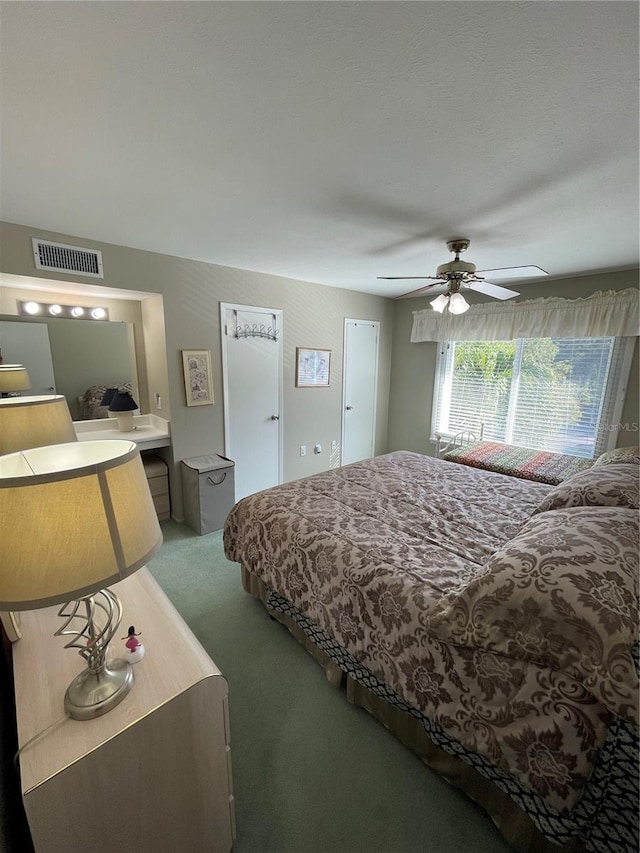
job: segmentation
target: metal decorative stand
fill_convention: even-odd
[[[66,713],[72,718],[78,720],[88,720],[106,713],[118,704],[127,695],[133,684],[134,678],[132,666],[124,660],[106,661],[107,646],[115,634],[122,618],[122,607],[116,595],[109,588],[63,605],[57,613],[67,621],[55,632],[55,636],[68,636],[73,637],[64,648],[76,648],[88,667],[72,681],[66,691],[64,703]],[[80,620],[80,624],[74,628],[69,627],[74,620]]]

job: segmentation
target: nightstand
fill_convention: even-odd
[[[76,651],[64,648],[64,638],[52,636],[62,621],[54,607],[22,613],[23,638],[12,646],[19,745],[26,745],[20,756],[22,794],[36,853],[68,853],[73,850],[94,853],[187,853],[229,853],[235,836],[230,750],[227,682],[146,568],[112,587],[124,607],[119,633],[124,638],[131,623],[139,631],[147,653],[134,667],[135,684],[123,701],[109,713],[90,721],[75,721],[64,716],[63,691],[84,665]],[[114,657],[126,656],[124,643],[114,639],[109,650]]]

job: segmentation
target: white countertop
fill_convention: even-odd
[[[128,440],[135,442],[142,449],[156,448],[170,445],[170,422],[152,414],[145,415],[134,415],[134,430],[127,432],[121,432],[118,428],[117,422],[115,418],[80,421],[74,421],[74,427],[79,441],[85,441],[111,439]]]

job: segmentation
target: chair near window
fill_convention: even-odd
[[[481,423],[478,433],[470,429],[464,429],[458,432],[447,441],[439,432],[435,432],[436,444],[436,456],[440,457],[451,450],[457,448],[469,445],[483,440],[484,430],[484,423]]]

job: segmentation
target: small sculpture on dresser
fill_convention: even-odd
[[[126,656],[126,660],[131,663],[135,663],[142,659],[145,653],[145,649],[142,643],[137,638],[142,632],[135,633],[135,628],[133,625],[129,627],[127,637],[122,639],[126,640],[125,646],[129,652]]]

